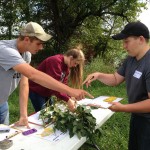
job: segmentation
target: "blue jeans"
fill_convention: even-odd
[[[150,150],[150,118],[145,118],[145,117],[132,114],[130,122],[130,128],[129,141],[129,145],[128,150]]]
[[[9,109],[8,102],[3,102],[5,103],[0,104],[0,124],[10,125],[9,124]]]
[[[37,113],[39,111],[45,107],[45,103],[47,102],[49,98],[48,97],[44,97],[34,92],[33,93],[30,89],[29,93],[29,97],[34,108]],[[49,103],[50,103],[51,106],[52,102],[51,99]]]

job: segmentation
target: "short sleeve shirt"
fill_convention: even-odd
[[[133,103],[148,99],[148,92],[150,92],[150,50],[139,60],[138,60],[134,57],[130,57],[130,56],[124,61],[123,65],[119,68],[117,72],[121,75],[125,77],[126,86],[127,90],[128,99],[129,103]],[[150,117],[150,113],[147,114],[149,114],[148,116]],[[144,115],[143,113],[142,115]]]
[[[8,100],[9,95],[15,90],[19,83],[21,76],[21,74],[12,69],[15,66],[22,63],[30,63],[31,59],[31,54],[30,52],[26,52],[22,54],[20,54],[17,48],[16,44],[17,40],[1,40],[0,43],[0,104]]]

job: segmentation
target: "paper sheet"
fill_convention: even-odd
[[[44,128],[38,129],[36,133],[34,133],[34,137],[35,135],[36,137],[44,139],[49,141],[52,142],[60,141],[62,139],[67,135],[68,135],[68,132],[64,133],[58,130],[57,129],[55,133],[53,130],[53,125],[49,125],[48,127]],[[38,112],[28,117],[28,121],[31,123],[39,125],[43,125],[42,119],[39,119],[39,116],[40,112]]]
[[[86,98],[77,102],[79,105],[91,105],[89,104],[97,105],[101,106],[103,108],[107,108],[111,106],[112,105],[108,102],[105,102],[106,99],[110,97],[111,96],[100,96],[94,99],[88,99]],[[123,99],[121,98],[116,97],[116,99],[112,101],[114,102],[118,102]]]
[[[67,135],[68,135],[68,132],[64,133],[58,130],[57,129],[54,133],[53,126],[54,125],[51,125],[46,128],[39,129],[37,133],[36,131],[36,134],[33,135],[36,136],[36,137],[44,139],[49,141],[52,142],[60,141],[62,139]]]
[[[28,117],[28,121],[31,123],[33,123],[39,125],[43,125],[42,119],[39,119],[40,111]]]

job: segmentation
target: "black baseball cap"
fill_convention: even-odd
[[[112,36],[113,39],[116,40],[121,40],[126,38],[130,36],[142,36],[147,39],[148,39],[150,38],[149,33],[149,31],[146,25],[145,25],[139,21],[135,22],[132,22],[128,23],[120,33]]]

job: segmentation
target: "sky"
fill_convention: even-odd
[[[147,10],[143,10],[139,17],[139,20],[146,25],[149,29],[150,32],[150,1],[148,1],[147,4],[148,9]]]

